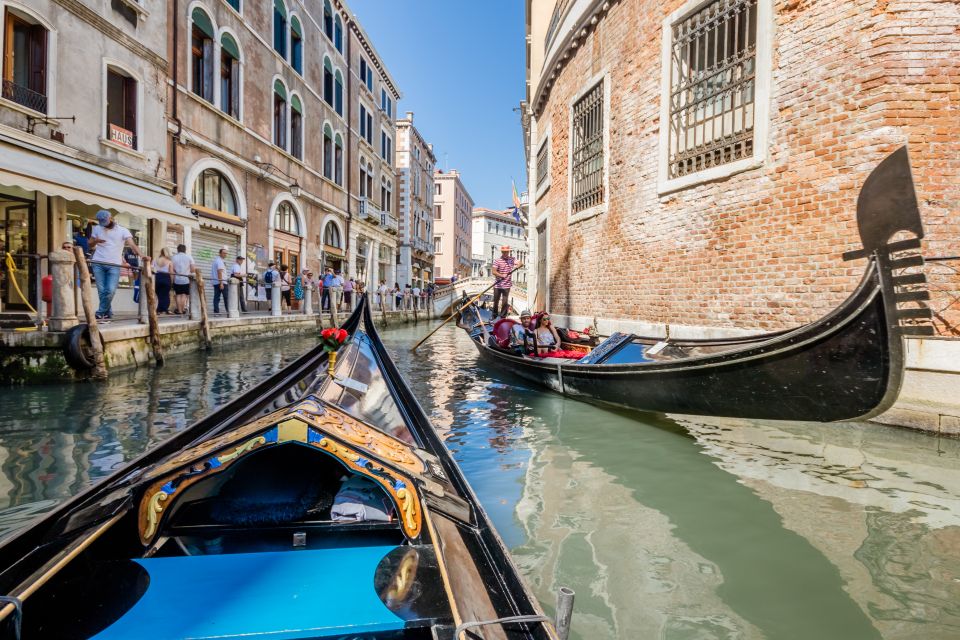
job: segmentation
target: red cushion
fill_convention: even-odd
[[[569,350],[555,350],[540,354],[540,357],[564,358],[571,359],[580,359],[586,354],[581,352]]]
[[[516,320],[509,318],[503,318],[496,321],[493,326],[493,336],[497,343],[501,348],[505,348],[509,347],[510,341],[510,334],[512,327],[516,324],[518,324]]]

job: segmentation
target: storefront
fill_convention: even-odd
[[[209,296],[212,296],[212,264],[222,248],[226,248],[227,252],[226,262],[228,269],[238,255],[247,255],[243,240],[246,221],[239,216],[238,199],[233,187],[223,172],[215,168],[206,168],[201,171],[194,180],[192,190],[192,207],[199,220],[200,228],[193,232],[190,250],[193,258],[204,279]]]
[[[30,256],[37,253],[36,197],[34,192],[26,192],[18,189],[0,188],[0,257],[5,261],[0,266],[0,301],[3,309],[14,311],[28,311],[27,301],[36,301],[37,271],[37,261]],[[5,263],[6,252],[12,253],[15,269],[12,274]]]
[[[337,271],[344,272],[345,260],[346,256],[343,245],[342,237],[338,226],[333,221],[328,221],[324,230],[324,246],[321,261],[324,269],[331,268]]]

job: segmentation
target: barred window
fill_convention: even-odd
[[[602,80],[573,105],[572,140],[572,212],[579,212],[604,202],[603,183],[603,144],[604,140],[603,105],[603,80]]]
[[[754,121],[756,66],[757,0],[715,0],[672,25],[671,68],[668,175],[671,179],[681,177],[753,156],[754,148]]]
[[[536,183],[538,190],[546,182],[548,175],[548,164],[549,138],[546,138],[538,149],[536,160]]]

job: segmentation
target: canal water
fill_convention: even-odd
[[[568,586],[577,592],[572,636],[581,640],[622,639],[946,639],[960,636],[960,442],[869,424],[818,424],[667,418],[614,412],[557,397],[480,367],[467,337],[454,328],[443,329],[413,356],[407,348],[425,332],[424,325],[387,330],[383,338],[487,509],[532,588],[550,612],[557,587]],[[172,358],[162,370],[147,369],[114,376],[107,385],[71,385],[0,390],[0,531],[15,528],[277,370],[309,347],[311,340],[286,338]]]

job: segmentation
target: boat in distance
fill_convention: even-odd
[[[339,335],[346,342],[329,357],[321,344],[267,379],[0,542],[0,638],[113,639],[255,638],[292,640],[301,638],[550,640],[559,636],[526,587],[493,525],[377,335],[365,295]]]
[[[470,334],[482,362],[571,397],[607,405],[652,412],[761,419],[828,422],[871,418],[889,408],[896,400],[902,383],[905,357],[904,336],[932,335],[931,312],[924,304],[929,298],[919,250],[923,231],[906,148],[902,147],[883,160],[866,179],[857,200],[857,222],[862,248],[844,254],[844,260],[868,259],[860,284],[844,302],[821,319],[795,329],[737,338],[714,340],[666,340],[619,333],[592,347],[565,343],[563,347],[583,350],[582,358],[526,356],[508,343],[512,319],[494,320],[490,311],[474,305],[462,311],[458,324]]]

